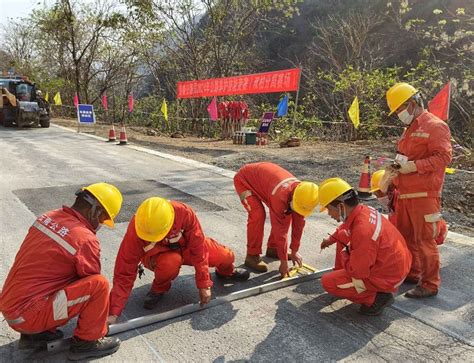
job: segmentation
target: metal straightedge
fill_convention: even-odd
[[[306,265],[296,271],[296,273],[290,271],[290,277],[285,278],[280,280],[261,285],[238,291],[211,300],[208,304],[201,307],[199,303],[189,304],[166,312],[148,315],[132,319],[116,324],[111,324],[107,335],[110,336],[131,330],[172,319],[204,310],[223,304],[243,299],[283,288],[305,282],[314,280],[319,278],[325,273],[332,271],[332,268],[317,271],[313,268]],[[54,341],[48,343],[47,348],[49,352],[58,352],[67,348],[70,344],[71,338],[67,338]],[[307,272],[313,270],[314,272]]]

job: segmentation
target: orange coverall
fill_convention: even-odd
[[[324,288],[330,294],[348,299],[354,302],[371,306],[375,302],[376,292],[395,292],[408,274],[412,259],[403,237],[397,229],[389,221],[373,208],[363,205],[359,205],[353,210],[344,223],[340,226],[340,230],[347,230],[349,234],[349,253],[341,251],[341,260],[343,269],[336,270],[323,275],[321,281]]]
[[[393,183],[400,193],[396,208],[397,227],[402,233],[413,256],[413,262],[409,278],[421,278],[421,286],[432,291],[437,291],[440,284],[440,262],[436,239],[440,233],[439,227],[441,203],[440,198],[443,185],[446,166],[450,163],[452,155],[451,138],[449,127],[446,123],[430,113],[425,111],[407,128],[398,143],[398,152],[408,157],[409,162],[414,160],[418,171],[407,174],[400,174],[394,179]]]
[[[280,260],[286,260],[288,251],[287,237],[290,224],[292,225],[291,250],[298,251],[305,223],[304,217],[288,210],[293,193],[299,182],[296,177],[286,170],[275,164],[268,162],[261,162],[244,165],[237,173],[234,178],[234,185],[244,207],[248,211],[247,232],[247,254],[252,255],[258,255],[262,253],[262,246],[266,214],[262,203],[266,204],[270,210],[271,231],[268,241],[268,247],[276,248]]]
[[[225,276],[231,276],[234,270],[234,254],[230,249],[205,236],[196,214],[190,207],[183,203],[171,200],[175,213],[175,219],[171,230],[163,240],[156,243],[150,243],[139,238],[136,233],[135,226],[135,215],[131,220],[122,242],[116,259],[112,290],[110,294],[110,315],[120,315],[126,304],[136,278],[138,265],[141,261],[147,269],[154,271],[155,275],[151,290],[156,293],[164,293],[170,289],[172,280],[176,278],[182,265],[195,266],[195,280],[198,289],[212,287],[213,284],[208,271],[209,266],[215,267],[218,272]]]
[[[65,324],[74,317],[79,315],[74,335],[84,340],[95,340],[104,336],[107,331],[106,323],[109,306],[108,296],[109,286],[107,279],[100,274],[100,245],[93,228],[83,216],[71,208],[65,207],[45,213],[37,218],[31,227],[17,254],[13,265],[7,277],[0,296],[0,309],[8,324],[16,331],[27,334],[33,334],[54,329]]]

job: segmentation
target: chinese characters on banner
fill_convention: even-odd
[[[217,96],[263,93],[268,93],[290,91],[296,91],[298,88],[300,73],[300,68],[290,69],[264,73],[212,79],[187,81],[178,82],[177,86],[178,92],[177,98],[193,98]]]

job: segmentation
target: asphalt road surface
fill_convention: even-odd
[[[474,361],[473,254],[473,238],[452,234],[441,248],[443,284],[439,296],[426,302],[410,300],[398,295],[395,304],[379,317],[364,317],[357,313],[358,307],[345,300],[337,300],[325,294],[318,280],[309,282],[223,305],[157,324],[120,334],[122,344],[118,353],[100,360],[107,361],[188,361],[211,362],[242,361],[326,361],[345,360],[368,361]],[[96,182],[105,181],[117,185],[124,194],[124,204],[114,230],[104,228],[98,233],[102,244],[102,272],[112,281],[115,257],[129,220],[142,200],[153,195],[184,201],[196,210],[206,234],[231,247],[235,252],[237,265],[242,264],[245,256],[245,236],[246,214],[233,189],[232,172],[167,154],[167,150],[151,151],[131,145],[118,146],[89,135],[78,134],[57,126],[46,129],[6,129],[0,128],[0,279],[3,283],[20,245],[37,214],[73,203],[75,191],[81,186]],[[331,267],[334,259],[334,248],[319,253],[319,243],[337,225],[326,216],[317,213],[308,219],[300,250],[305,262],[319,269]],[[37,359],[48,361],[65,361],[64,353],[17,351],[19,334],[11,330],[3,320],[0,324],[0,361],[6,362]],[[199,300],[191,268],[184,267],[172,287],[155,312],[167,311]],[[150,271],[137,282],[121,320],[142,316],[151,313],[142,308],[142,301],[150,287],[153,277]],[[213,290],[215,296],[277,280],[278,262],[271,262],[271,271],[265,274],[253,274],[249,282],[225,285],[216,280]],[[71,335],[73,325],[69,323],[64,332]],[[409,287],[401,286],[401,292]]]

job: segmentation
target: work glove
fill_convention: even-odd
[[[199,289],[199,293],[200,305],[201,307],[210,302],[211,298],[211,289],[209,288],[201,288],[203,289]]]
[[[399,173],[403,174],[407,174],[412,173],[417,171],[416,163],[413,161],[408,161],[408,162],[400,166]]]
[[[387,194],[387,192],[394,178],[398,175],[399,169],[395,169],[394,167],[390,166],[386,168],[385,167],[385,172],[380,182],[379,188],[382,193]]]
[[[293,265],[298,265],[298,267],[301,267],[302,265],[302,256],[296,251],[294,251],[292,250],[290,257],[293,263]]]

